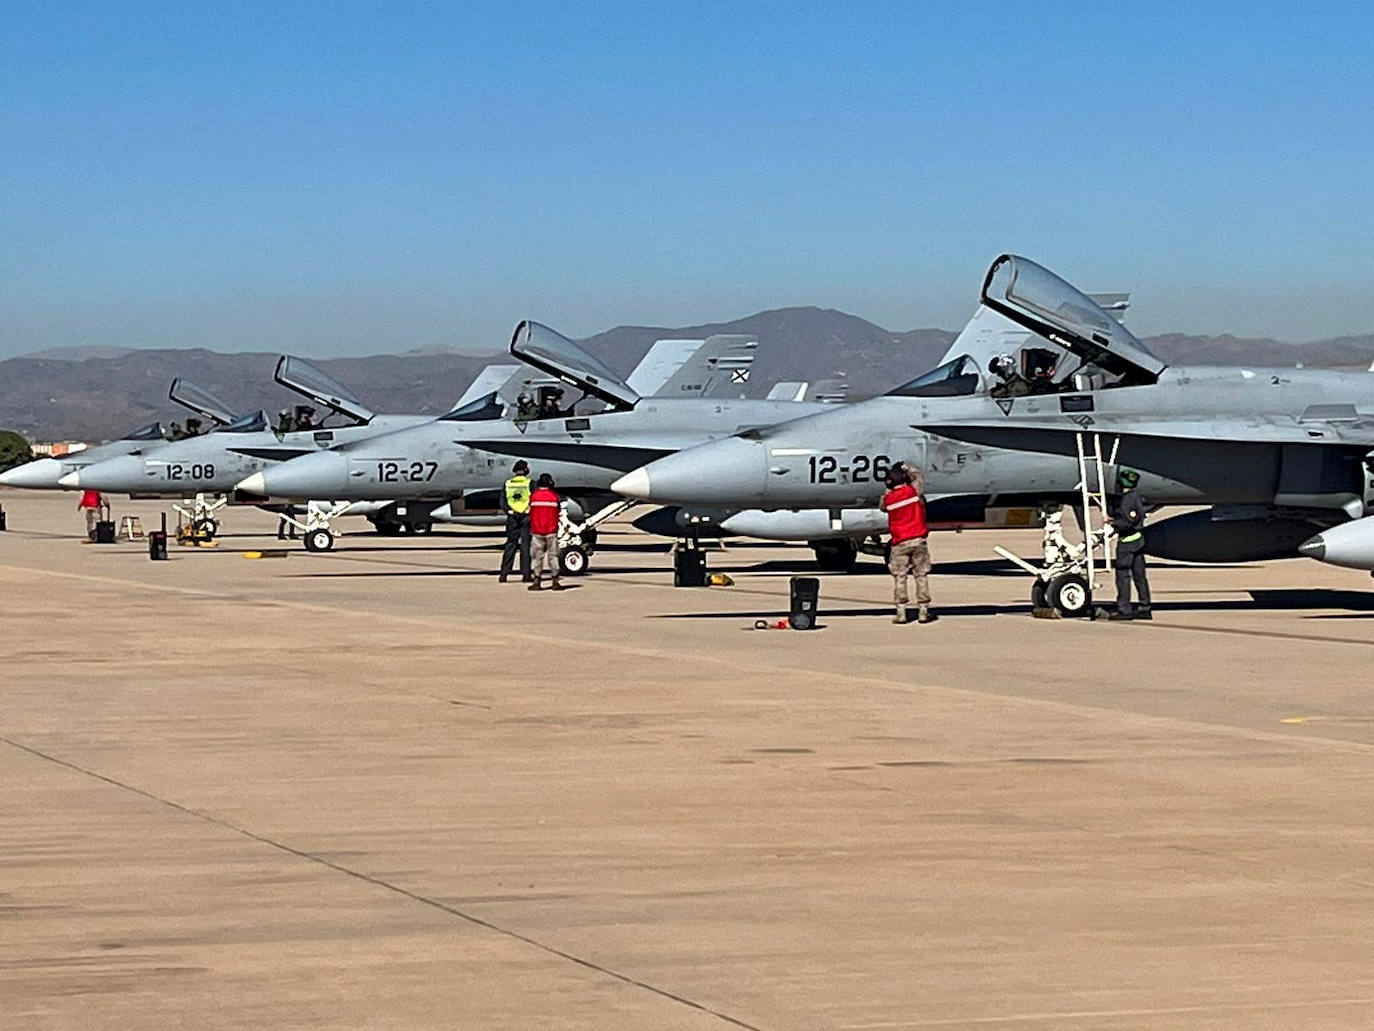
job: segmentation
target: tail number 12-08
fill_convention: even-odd
[[[841,465],[835,456],[822,455],[809,457],[809,468],[810,482],[822,484],[845,482],[857,483],[882,481],[886,477],[891,465],[891,459],[885,455],[855,455],[850,465]]]
[[[377,462],[377,481],[381,483],[394,483],[403,482],[412,483],[427,482],[432,480],[437,471],[438,463],[433,461],[424,462],[418,461],[407,463],[392,461]]]

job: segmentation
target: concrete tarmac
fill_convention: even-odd
[[[937,624],[891,625],[888,578],[874,559],[855,574],[823,577],[820,632],[752,631],[753,620],[785,615],[788,575],[811,571],[807,549],[742,543],[711,559],[737,586],[675,591],[663,543],[615,526],[575,590],[537,595],[495,581],[498,535],[444,530],[414,540],[344,535],[333,554],[245,560],[242,551],[270,546],[275,516],[234,508],[217,550],[171,548],[170,562],[150,562],[143,543],[82,544],[75,496],[4,492],[0,561],[5,623],[0,661],[0,1026],[20,1028],[216,1028],[1319,1029],[1374,1026],[1374,711],[1367,675],[1374,653],[1374,596],[1367,576],[1300,560],[1221,568],[1156,565],[1157,618],[1151,625],[1030,619],[1027,578],[991,555],[994,542],[1034,555],[1039,536],[1016,530],[935,537]],[[162,504],[115,502],[153,526]]]

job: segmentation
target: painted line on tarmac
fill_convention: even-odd
[[[386,880],[290,845],[204,811],[195,809],[131,784],[103,774],[6,736],[0,736],[0,742],[37,758],[132,794],[182,814],[229,831],[297,858],[311,862],[458,918],[468,923],[529,946],[592,971],[682,1005],[748,1031],[762,1031],[758,1027],[673,992],[464,911],[430,896],[423,895]]]

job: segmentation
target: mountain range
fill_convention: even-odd
[[[108,348],[74,348],[0,360],[0,428],[12,428],[35,440],[70,439],[94,441],[107,439],[155,419],[182,421],[187,413],[166,400],[171,378],[181,375],[214,392],[237,410],[264,408],[272,413],[301,399],[272,382],[277,352],[220,353],[203,349],[156,350]],[[855,397],[880,393],[934,366],[957,333],[935,328],[895,332],[841,311],[811,307],[793,307],[762,312],[738,320],[683,327],[620,326],[579,342],[617,371],[625,375],[654,340],[670,337],[697,338],[716,333],[756,334],[761,344],[747,391],[759,397],[777,380],[816,380],[845,372]],[[483,366],[510,357],[428,349],[408,353],[310,360],[344,384],[376,411],[439,415],[448,409]],[[1268,339],[1169,334],[1145,338],[1148,347],[1167,362],[1365,368],[1374,356],[1373,333],[1297,344]]]

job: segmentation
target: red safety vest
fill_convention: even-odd
[[[892,545],[916,538],[927,538],[928,530],[924,501],[911,484],[902,484],[885,494],[881,507],[887,512]]]
[[[538,488],[530,495],[530,532],[536,535],[547,535],[556,533],[559,525],[560,499],[554,490],[547,488]]]
[[[100,507],[100,494],[94,490],[87,490],[83,492],[78,507],[82,509],[92,509]]]

